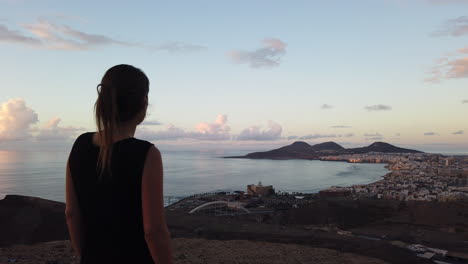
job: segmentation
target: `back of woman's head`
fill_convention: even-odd
[[[99,138],[100,149],[98,166],[102,174],[110,165],[112,145],[117,136],[122,136],[120,129],[122,125],[131,123],[135,125],[143,121],[145,115],[148,102],[147,97],[149,90],[149,80],[142,70],[130,65],[121,64],[111,67],[104,75],[101,82],[97,87],[98,93],[98,97],[95,104],[95,115]]]

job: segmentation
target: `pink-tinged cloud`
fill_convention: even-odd
[[[34,110],[27,106],[24,99],[10,99],[10,100],[2,104],[0,108],[0,142],[27,140],[28,142],[50,140],[72,140],[79,132],[85,130],[82,128],[78,128],[70,126],[66,127],[59,126],[61,119],[57,117],[51,119],[41,128],[33,127],[38,121],[38,115]]]
[[[95,48],[99,46],[115,44],[118,45],[130,46],[132,44],[113,39],[104,35],[96,34],[92,34],[77,30],[65,25],[57,24],[44,19],[39,19],[35,24],[29,24],[24,26],[29,32],[33,34],[45,44],[49,48],[63,50],[87,50]]]
[[[456,59],[448,62],[447,64],[446,77],[449,78],[467,78],[468,76],[468,57],[464,57],[466,58]]]
[[[32,137],[30,127],[38,122],[38,116],[36,112],[32,109],[26,105],[24,99],[10,99],[10,100],[2,104],[0,108],[0,142],[2,141],[23,140]]]
[[[65,127],[59,126],[61,119],[58,117],[54,117],[48,121],[48,122],[43,128],[39,129],[39,132],[36,137],[36,140],[42,141],[61,140],[68,140],[73,138],[80,132],[86,130],[83,128],[79,128],[71,126]]]
[[[457,58],[446,58],[437,60],[435,65],[428,71],[428,77],[424,78],[425,82],[438,83],[445,79],[451,79],[468,78],[468,57],[459,57]],[[458,50],[458,51],[454,56],[462,54],[466,52],[468,53],[468,47],[464,48]]]
[[[286,52],[286,48],[287,44],[281,40],[274,38],[264,39],[262,42],[264,46],[260,48],[253,51],[232,50],[227,54],[233,62],[239,64],[246,64],[253,68],[269,67],[273,67],[277,66],[281,63],[281,59]]]
[[[252,126],[243,130],[240,134],[236,136],[237,141],[238,140],[248,140],[263,141],[276,140],[281,139],[282,130],[282,126],[279,124],[275,122],[270,120],[269,122],[268,120],[267,128],[263,129],[259,126]]]
[[[464,54],[468,54],[468,46],[463,48],[458,49],[458,52]]]
[[[177,41],[169,41],[159,45],[136,42],[131,42],[119,40],[102,34],[95,34],[82,31],[63,24],[56,23],[46,19],[38,19],[35,23],[23,25],[23,29],[27,32],[22,32],[10,29],[7,26],[0,24],[0,42],[17,43],[31,46],[56,50],[70,50],[77,51],[90,50],[105,46],[116,45],[122,47],[131,47],[145,49],[152,51],[165,51],[171,53],[185,53],[207,49],[204,46]]]
[[[136,132],[136,137],[151,141],[156,140],[174,140],[179,139],[186,138],[187,134],[186,133],[183,129],[177,127],[172,124],[169,124],[166,129],[167,130],[157,131],[152,130],[142,127],[144,128],[138,128]]]
[[[41,41],[35,38],[27,36],[18,31],[12,30],[5,26],[0,24],[0,42],[15,43],[23,44],[27,45],[38,46],[42,45]]]
[[[224,140],[231,140],[230,128],[227,124],[228,116],[219,114],[214,122],[202,122],[196,125],[195,131],[186,131],[171,124],[167,128],[166,130],[158,131],[151,130],[144,127],[138,129],[136,135],[138,137],[148,140],[171,140],[184,139],[207,140],[211,140],[215,141]]]

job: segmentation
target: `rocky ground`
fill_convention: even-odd
[[[242,240],[232,240],[226,241],[197,239],[175,238],[173,242],[175,263],[182,264],[209,263],[218,263],[259,264],[266,263],[270,264],[281,263],[321,263],[326,264],[331,263],[368,264],[381,264],[388,263],[377,259],[354,254],[340,252],[335,250],[288,244],[261,242],[257,242]],[[54,241],[30,245],[17,245],[4,248],[0,248],[0,263],[36,264],[75,264],[79,262],[74,258],[71,246],[69,241]]]

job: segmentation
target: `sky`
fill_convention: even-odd
[[[68,145],[81,133],[95,130],[93,108],[97,96],[96,87],[105,71],[113,65],[125,63],[141,68],[151,80],[147,121],[138,127],[136,136],[164,145],[189,146],[280,146],[300,140],[312,143],[334,141],[347,146],[367,145],[375,141],[382,141],[401,146],[413,146],[425,150],[468,151],[468,0],[403,0],[307,1],[142,1],[136,2],[124,1],[0,0],[0,149],[27,148],[33,144],[45,148],[60,145]]]

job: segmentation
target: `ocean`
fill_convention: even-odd
[[[277,191],[288,192],[315,192],[330,186],[344,186],[370,183],[378,180],[389,171],[384,168],[384,164],[354,164],[343,162],[335,162],[300,160],[260,160],[238,159],[224,159],[219,157],[234,155],[243,155],[253,150],[167,150],[161,149],[164,168],[164,188],[166,205],[192,194],[217,191],[231,191],[240,190],[245,191],[248,184],[256,184],[261,181],[265,185],[272,185]],[[65,169],[68,152],[62,151],[36,152],[0,151],[0,199],[9,194],[19,194],[39,197],[59,201],[64,201]]]

